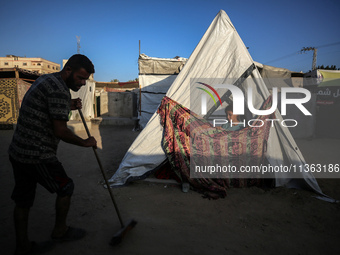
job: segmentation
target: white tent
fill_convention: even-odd
[[[281,68],[262,64],[254,61],[268,90],[271,91],[275,86],[280,95],[282,87],[303,87],[304,81],[303,77],[303,73],[294,72],[289,70],[285,68]],[[312,92],[311,99],[303,106],[313,115],[305,116],[296,106],[288,106],[286,118],[289,119],[299,119],[299,126],[289,128],[291,133],[294,138],[310,138],[314,136],[315,132],[315,125],[317,112],[316,103],[316,94]],[[289,98],[301,98],[301,93],[290,93]],[[281,101],[279,96],[278,107],[280,111]]]
[[[212,85],[220,83],[221,79],[235,82],[240,77],[248,70],[250,75],[242,84],[240,88],[244,90],[245,98],[248,92],[243,89],[250,86],[257,93],[253,93],[253,103],[255,108],[258,109],[269,95],[269,93],[250,55],[229,18],[222,9],[217,15],[196,47],[192,54],[166,94],[169,98],[190,109],[198,109],[200,102],[197,100],[190,101],[190,96],[194,96],[190,90],[190,83],[196,80],[208,78]],[[147,125],[136,139],[129,149],[122,161],[117,171],[110,180],[112,186],[117,185],[123,185],[130,181],[143,178],[149,173],[161,165],[166,159],[161,144],[163,131],[158,114],[154,113]],[[297,165],[304,164],[305,161],[302,155],[288,129],[279,124],[275,123],[275,127],[271,128],[268,144],[267,154],[267,158],[271,165],[278,166],[293,164]],[[299,185],[304,185],[311,188],[318,193],[322,193],[315,179],[312,174],[304,172],[300,174],[299,178],[293,179],[284,173],[279,173],[275,174],[276,186],[280,186],[285,185],[289,187],[293,187]],[[276,111],[276,118],[282,119],[280,113]]]
[[[157,109],[162,99],[165,95],[172,84],[183,67],[187,59],[178,57],[174,58],[160,58],[150,57],[144,54],[140,54],[138,62],[139,64],[139,81],[141,92],[140,105],[141,109],[140,114],[140,119],[139,123],[142,128],[144,128],[149,120]]]
[[[95,85],[95,81],[90,79],[86,80],[86,85],[82,87],[79,91],[75,92],[71,90],[70,89],[71,95],[71,97],[74,99],[79,97],[82,101],[82,112],[86,120],[91,120],[89,119],[94,118],[94,107],[93,105],[94,101]],[[72,111],[72,116],[71,114],[70,120],[76,120],[80,121],[82,119],[77,111]]]

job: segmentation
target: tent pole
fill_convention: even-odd
[[[234,84],[235,86],[239,87],[244,81],[246,79],[249,77],[255,68],[256,68],[254,62],[237,80]],[[221,101],[224,102],[225,100],[229,105],[231,101],[230,99],[231,91],[229,90],[226,92],[225,92],[221,98]],[[209,119],[209,118],[216,110],[219,106],[213,105],[211,108],[204,117],[204,119]]]
[[[140,82],[138,79],[139,85],[139,116],[141,116],[141,87]],[[141,42],[139,39],[139,55],[138,59],[140,57],[141,51]]]

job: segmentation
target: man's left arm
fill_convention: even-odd
[[[68,117],[68,112],[71,110],[82,109],[82,102],[80,98],[68,100],[59,100],[63,97],[59,95],[55,95],[52,97],[50,97],[49,106],[50,114],[52,121],[54,135],[65,142],[76,145],[84,147],[95,147],[95,149],[97,145],[96,138],[92,137],[85,139],[83,139],[75,134],[72,130],[69,129],[67,125]],[[56,104],[54,98],[59,98],[58,104]],[[62,106],[61,102],[64,102],[64,106]]]

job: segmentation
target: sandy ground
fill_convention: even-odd
[[[89,233],[83,240],[55,245],[55,249],[48,253],[52,255],[61,254],[190,254],[340,254],[339,238],[340,234],[340,204],[333,204],[313,198],[313,193],[301,190],[278,188],[267,191],[257,188],[231,189],[225,199],[213,200],[204,199],[196,192],[183,193],[179,185],[159,184],[142,181],[123,187],[113,189],[118,204],[125,222],[134,217],[139,223],[124,239],[123,243],[116,247],[109,246],[109,241],[120,228],[119,222],[107,190],[99,183],[103,180],[92,149],[73,146],[62,142],[58,152],[60,160],[74,181],[76,186],[69,215],[69,225],[85,228]],[[13,254],[15,242],[12,214],[14,205],[10,197],[14,183],[12,171],[6,151],[14,131],[0,131],[0,239],[1,255]],[[100,141],[98,153],[109,178],[113,174],[130,145],[138,134],[132,131],[132,127],[114,127],[104,126],[99,129],[93,128],[91,132]],[[38,186],[35,203],[30,213],[29,232],[32,240],[39,241],[48,240],[54,221],[54,206],[55,196]],[[297,140],[297,142],[308,163],[339,163],[340,140],[332,139]],[[319,185],[326,194],[340,200],[340,179],[318,179]],[[86,138],[85,132],[81,131],[79,135]]]

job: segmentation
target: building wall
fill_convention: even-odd
[[[0,57],[0,68],[12,68],[16,67],[32,71],[35,71],[41,74],[52,73],[61,71],[60,70],[60,65],[56,63],[46,60],[42,58],[32,58],[20,57],[12,55],[9,55],[5,57]]]
[[[101,117],[115,117],[128,118],[132,118],[137,116],[136,105],[136,94],[132,92],[101,92],[100,95],[100,113]]]

